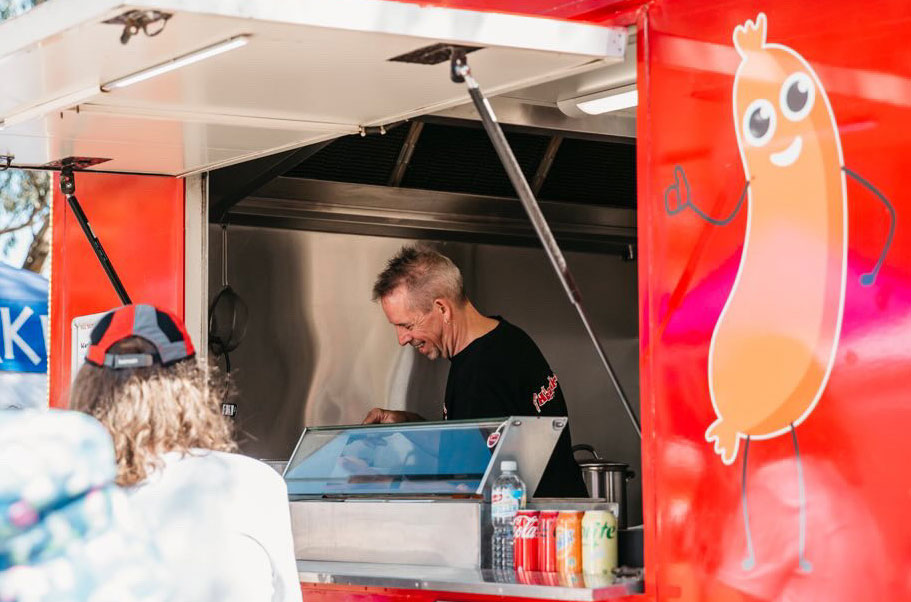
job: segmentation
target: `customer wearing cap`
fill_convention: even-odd
[[[216,368],[199,362],[182,322],[171,313],[148,305],[127,305],[106,314],[93,329],[85,365],[80,369],[71,394],[70,407],[89,413],[106,426],[113,436],[118,471],[116,483],[125,486],[138,514],[150,525],[168,568],[180,587],[174,601],[280,602],[301,600],[301,592],[295,565],[286,487],[280,476],[263,463],[236,453],[230,423],[219,411],[230,387]]]

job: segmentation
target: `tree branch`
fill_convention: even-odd
[[[34,222],[38,212],[37,208],[33,208],[27,220],[21,224],[14,226],[9,226],[0,228],[0,236],[15,232],[31,226]]]

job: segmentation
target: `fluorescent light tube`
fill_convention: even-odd
[[[577,117],[583,117],[597,115],[638,106],[638,92],[635,84],[630,84],[574,98],[557,101],[558,108],[568,116]]]
[[[218,55],[244,46],[249,42],[250,35],[239,35],[218,43],[192,52],[163,63],[142,70],[130,75],[107,82],[100,87],[102,91],[107,92],[132,85]]]
[[[597,115],[609,112],[616,111],[637,106],[638,102],[638,91],[634,89],[632,90],[592,100],[577,102],[578,109],[584,113],[591,115]]]

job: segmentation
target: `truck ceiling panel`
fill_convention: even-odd
[[[391,62],[387,59],[439,42],[483,47],[468,56],[475,75],[487,92],[493,95],[595,68],[607,62],[623,60],[626,31],[536,18],[426,7],[381,0],[230,1],[166,0],[129,6],[112,0],[54,0],[0,26],[0,121],[0,154],[14,154],[16,165],[39,165],[74,154],[111,158],[97,169],[178,175],[196,172],[357,131],[360,126],[380,125],[466,103],[465,87],[450,82],[447,62],[431,65]],[[125,88],[102,93],[102,84],[239,35],[249,35],[248,45]],[[120,42],[122,26],[102,22],[133,9],[172,12],[162,33],[152,38],[138,33],[125,45]]]

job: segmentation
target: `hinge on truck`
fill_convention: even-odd
[[[464,55],[475,51],[481,49],[481,47],[449,44],[441,43],[431,45],[422,47],[404,54],[388,59],[388,61],[428,65],[434,65],[449,61],[453,53],[457,51]]]
[[[106,24],[112,24],[123,25],[123,31],[120,38],[121,44],[127,44],[132,37],[136,35],[141,31],[148,37],[154,37],[160,34],[173,14],[155,10],[130,10],[116,17],[102,22]]]

